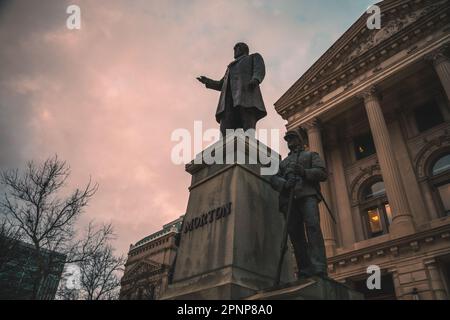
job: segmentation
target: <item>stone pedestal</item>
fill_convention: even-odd
[[[246,300],[363,300],[364,296],[360,293],[342,284],[331,279],[327,279],[316,277],[312,277],[296,281],[278,289],[267,290],[246,298]]]
[[[278,210],[278,193],[273,190],[268,182],[269,176],[261,175],[261,160],[272,152],[272,159],[278,160],[279,156],[256,140],[240,135],[234,135],[206,149],[202,153],[215,154],[210,150],[215,149],[216,154],[225,150],[222,157],[230,164],[198,164],[192,163],[186,166],[186,171],[192,175],[190,194],[174,271],[173,280],[162,299],[241,299],[255,294],[261,290],[273,286],[279,257],[284,218]],[[282,275],[282,282],[294,281],[294,258],[289,250],[286,255]],[[239,150],[232,155],[237,146],[242,146]]]

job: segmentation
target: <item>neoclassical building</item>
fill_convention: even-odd
[[[184,216],[180,216],[179,218],[164,225],[162,229],[146,237],[130,247],[127,261],[125,265],[125,271],[121,281],[120,300],[157,300],[165,291],[169,282],[178,246],[177,241],[177,235],[179,234]]]
[[[338,220],[335,225],[321,203],[321,222],[327,249],[330,276],[365,293],[368,299],[448,299],[450,295],[450,52],[450,0],[387,0],[379,3],[382,14],[382,28],[371,30],[365,25],[369,15],[364,14],[349,28],[275,104],[277,112],[287,121],[287,130],[301,126],[307,129],[310,149],[318,152],[325,158],[329,172],[329,180],[321,187]],[[379,266],[382,273],[382,290],[367,290],[367,268],[370,264]]]

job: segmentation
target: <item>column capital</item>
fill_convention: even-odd
[[[363,99],[365,103],[375,100],[378,101],[380,100],[381,96],[377,87],[374,85],[364,89],[356,95],[358,98]]]
[[[300,126],[303,128],[309,133],[316,130],[319,131],[323,130],[322,129],[321,121],[317,118],[313,118],[313,119],[307,121]]]
[[[450,61],[449,54],[450,44],[446,43],[437,49],[428,54],[424,57],[426,61],[428,61],[432,62],[434,66],[436,66],[444,62],[448,62]]]

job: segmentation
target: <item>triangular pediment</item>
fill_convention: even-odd
[[[364,12],[361,16],[286,92],[275,104],[277,111],[282,114],[284,110],[293,108],[303,103],[312,101],[323,93],[329,92],[333,87],[355,75],[369,66],[373,67],[374,63],[380,63],[380,59],[387,59],[396,49],[400,51],[401,47],[397,44],[420,35],[414,33],[413,27],[425,21],[429,16],[438,15],[450,6],[450,0],[386,0],[377,4],[381,10],[382,28],[370,30],[367,26],[367,21],[370,15]]]
[[[146,259],[136,263],[128,270],[124,276],[124,279],[132,278],[137,277],[142,274],[147,274],[150,272],[158,271],[162,269],[163,265],[154,261],[150,259]]]

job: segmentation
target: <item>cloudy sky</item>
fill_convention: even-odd
[[[220,79],[233,56],[232,46],[239,41],[248,42],[251,52],[260,52],[266,61],[267,75],[261,87],[269,116],[257,124],[259,128],[284,128],[284,122],[274,111],[273,104],[342,33],[376,0],[288,0],[284,1],[202,0],[112,0],[108,1],[88,0],[39,0],[0,0],[0,169],[21,167],[29,160],[41,161],[55,154],[69,163],[72,171],[70,187],[84,185],[91,177],[101,186],[81,221],[113,222],[118,236],[116,245],[120,253],[126,253],[130,244],[157,230],[164,224],[180,216],[186,209],[190,179],[183,166],[172,164],[170,157],[172,147],[171,134],[177,128],[193,129],[194,120],[201,120],[206,128],[217,127],[214,117],[219,92],[207,90],[194,79],[198,74]],[[81,31],[66,29],[67,7],[76,3],[81,9]]]

